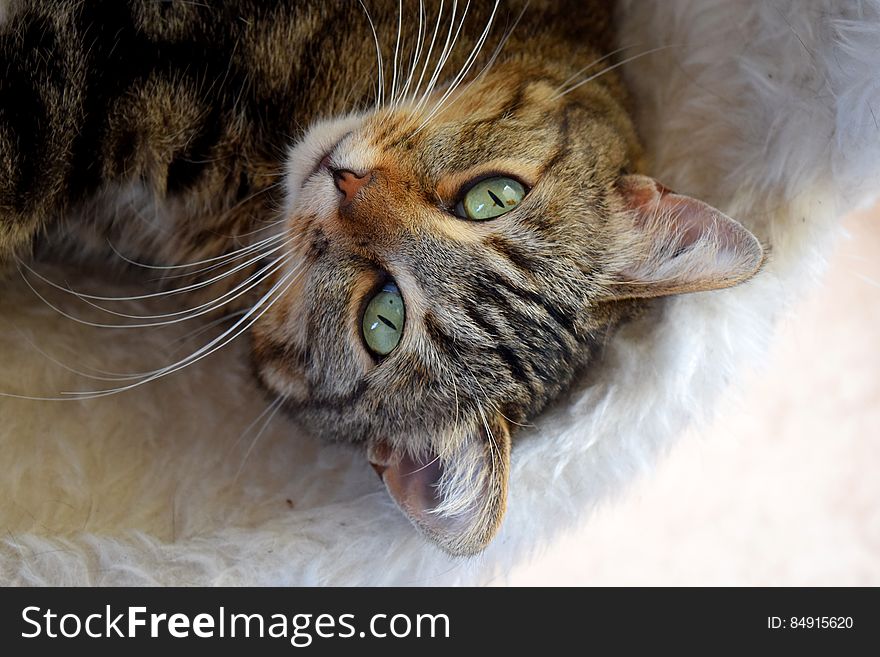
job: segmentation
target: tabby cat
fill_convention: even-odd
[[[0,258],[6,271],[25,270],[37,249],[174,272],[175,289],[192,293],[191,316],[241,312],[225,333],[175,365],[145,376],[141,382],[169,373],[248,331],[255,373],[264,388],[300,422],[326,437],[360,445],[397,504],[419,530],[451,554],[475,554],[495,536],[505,511],[512,430],[533,420],[595,358],[611,331],[653,297],[728,287],[752,277],[763,261],[762,245],[741,225],[704,203],[671,191],[649,177],[615,64],[634,51],[617,52],[609,3],[598,0],[541,0],[501,2],[362,0],[180,0],[11,0],[0,33]]]

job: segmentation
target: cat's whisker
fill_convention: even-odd
[[[115,255],[128,264],[145,269],[164,271],[183,270],[210,264],[214,266],[222,266],[225,262],[234,260],[252,251],[257,250],[273,242],[284,238],[290,231],[283,230],[270,236],[220,255],[186,263],[174,265],[156,265],[135,260],[125,255],[108,238],[107,242],[109,247]],[[237,238],[245,237],[274,228],[285,223],[286,219],[280,219],[272,222],[267,226],[245,233],[239,234]],[[181,276],[184,276],[199,272],[187,272]]]
[[[396,93],[397,89],[398,56],[402,31],[402,22],[403,18],[402,13],[402,0],[399,0],[398,5],[398,28],[396,41],[393,58],[392,79],[390,106],[395,108],[397,99]]]
[[[420,472],[426,469],[435,463],[440,460],[440,455],[436,455],[432,460],[418,468],[412,471],[405,474],[404,476],[411,476]]]
[[[515,421],[510,418],[499,411],[498,414],[502,417],[508,422],[516,426],[524,428],[536,428],[537,425],[533,423],[523,423]]]
[[[284,400],[279,396],[274,399],[254,418],[232,443],[229,447],[227,455],[227,459],[231,454],[232,452],[241,442],[266,415],[271,412],[276,405]]]
[[[303,266],[299,265],[285,274],[231,327],[205,345],[188,356],[170,365],[147,372],[135,377],[135,382],[125,386],[100,390],[82,391],[66,391],[55,397],[0,392],[0,397],[33,401],[82,401],[110,396],[130,390],[181,370],[218,351],[242,335],[272,307],[296,281],[303,272]],[[56,309],[63,315],[75,321],[89,324]],[[39,294],[25,277],[25,281],[38,296]]]
[[[438,11],[437,19],[432,37],[419,78],[416,85],[411,94],[413,101],[417,95],[418,96],[425,74],[430,63],[434,47],[441,22],[444,4],[444,0],[441,0]]]
[[[376,109],[378,109],[382,106],[384,99],[384,64],[381,49],[373,20],[369,12],[364,4],[363,0],[358,1],[367,18],[374,41],[377,59],[377,78]]]
[[[208,266],[189,272],[174,274],[169,274],[150,279],[149,283],[157,283],[166,284],[177,279],[186,278],[192,279],[199,275],[205,274],[215,270],[230,266],[236,260],[249,255],[250,254],[242,254],[231,259],[229,262],[223,262],[213,265]]]
[[[489,71],[495,62],[512,35],[514,31],[521,21],[530,4],[529,0],[527,0],[517,17],[503,35],[487,63],[475,78],[475,81],[479,79]]]
[[[289,231],[283,231],[277,234],[250,245],[235,250],[222,255],[178,265],[155,265],[134,260],[123,254],[108,240],[108,245],[115,255],[128,264],[145,269],[163,271],[172,271],[207,265],[200,269],[164,277],[166,279],[190,276],[224,266],[237,259],[241,258],[270,245],[274,242],[283,239],[289,235]]]
[[[106,375],[111,378],[103,378],[102,380],[119,382],[124,381],[135,381],[144,377],[152,375],[163,368],[139,372],[118,373],[96,370],[95,371]],[[247,313],[248,309],[244,309],[229,314],[210,323],[205,327],[201,327],[194,333],[201,333],[211,328],[217,324],[234,317],[243,315]],[[192,336],[192,332],[180,339],[187,339]],[[251,288],[256,287],[262,279],[253,284]],[[283,266],[287,262],[278,265]],[[267,275],[273,273],[267,271]],[[90,377],[94,379],[99,377]],[[166,323],[158,323],[161,324],[168,324]]]
[[[231,327],[205,345],[188,356],[170,365],[158,369],[128,385],[104,390],[62,392],[60,399],[94,399],[120,393],[136,388],[183,369],[209,356],[241,336],[281,298],[289,287],[295,282],[302,270],[298,268],[287,273],[253,306]]]
[[[473,369],[465,362],[461,361],[473,381],[479,387],[485,398],[488,398],[485,389],[479,381],[478,377],[473,373]],[[533,424],[525,424],[513,421],[499,410],[497,408],[492,411],[496,413],[512,424],[522,427],[527,427],[532,428],[536,426]]]
[[[478,500],[477,496],[481,490],[481,486],[469,486],[465,488],[455,484],[455,494],[451,495],[441,490],[443,501],[430,512],[440,515],[454,516],[463,512]],[[487,434],[490,447],[491,460],[489,477],[492,478],[498,467],[498,449],[497,441],[492,433],[483,407],[478,402],[477,409]],[[444,488],[450,486],[450,482],[446,481]]]
[[[99,374],[93,374],[73,367],[63,362],[50,354],[41,348],[22,331],[16,327],[13,327],[23,341],[27,343],[30,348],[37,353],[53,364],[62,369],[87,379],[105,381],[117,381],[114,377],[117,373],[108,372],[95,368],[89,368]]]
[[[233,204],[232,206],[217,214],[216,219],[218,223],[222,222],[240,210],[244,205],[260,196],[265,194],[284,185],[284,181],[280,180],[258,190]],[[274,226],[285,221],[281,220],[271,222],[269,225],[250,231],[233,235],[225,235],[218,233],[214,233],[220,237],[227,237],[236,240],[270,229]],[[153,208],[154,214],[150,221],[151,224],[156,225],[161,223],[158,215],[159,211],[159,205],[154,203]],[[131,204],[127,206],[138,217],[143,218],[143,210]],[[281,177],[281,171],[273,172],[276,177]],[[217,256],[218,259],[225,256]],[[185,267],[190,265],[179,265]]]
[[[601,63],[610,58],[628,49],[635,47],[640,44],[632,44],[632,45],[620,47],[594,60],[570,76],[559,85],[554,91],[554,93],[558,93],[563,90],[571,83],[588,70],[594,66]]]
[[[656,52],[675,47],[675,45],[667,45],[650,49],[638,54],[624,59],[612,65],[605,68],[597,73],[592,75],[554,96],[553,101],[573,91],[583,85],[588,83],[617,68],[637,59],[652,54]]]
[[[522,427],[534,428],[537,425],[531,424],[526,424],[517,422],[508,417],[499,410],[493,408],[493,412],[499,415],[507,421],[515,425]],[[474,374],[472,369],[466,362],[462,362],[474,383],[480,388],[483,393],[484,397],[486,397],[486,392],[482,385]]]
[[[279,397],[269,404],[267,408],[246,430],[239,438],[236,442],[236,444],[246,435],[250,432],[257,422],[268,413],[268,416],[247,449],[240,465],[233,479],[236,483],[241,474],[248,459],[260,438],[261,438],[282,406],[283,401],[283,397]]]
[[[500,0],[495,0],[491,13],[481,34],[465,61],[457,75],[455,76],[446,93],[451,94],[466,76],[482,49],[494,24],[495,19],[500,2]]]
[[[258,262],[273,253],[286,248],[294,242],[294,238],[289,236],[284,242],[237,265],[228,271],[205,280],[175,289],[137,295],[123,296],[111,296],[95,295],[79,292],[54,282],[41,274],[20,259],[19,263],[45,283],[61,291],[74,295],[83,300],[87,299],[95,301],[125,302],[168,297],[184,294],[209,286]]]
[[[452,9],[447,33],[442,50],[438,53],[437,62],[431,75],[428,79],[424,92],[416,106],[417,107],[422,104],[432,91],[439,75],[449,47],[455,25],[455,19],[457,10],[458,0],[453,0]],[[438,25],[441,25],[442,9],[442,3],[438,15]],[[430,64],[430,60],[426,60],[426,67]]]
[[[447,109],[453,105],[471,86],[485,75],[492,67],[508,41],[512,35],[514,30],[519,23],[528,7],[528,2],[527,2],[511,26],[506,32],[501,39],[487,62],[477,75],[470,81],[465,86],[462,90],[462,93],[452,99],[447,107]],[[416,134],[417,131],[411,134]],[[425,126],[421,126],[420,129]]]
[[[233,236],[229,236],[233,239],[239,240],[245,237],[249,237],[275,228],[279,225],[283,224],[288,220],[284,217],[270,221],[257,219],[258,222],[267,224],[265,225],[246,232],[238,233]],[[280,186],[281,183],[274,184]]]
[[[457,388],[457,384],[455,380],[455,375],[449,378],[451,379],[454,394],[455,406],[455,416],[454,423],[457,427],[459,421],[460,411],[460,406],[458,392]]]
[[[413,134],[418,134],[440,110],[452,93],[454,93],[462,81],[473,66],[487,38],[493,24],[500,0],[495,0],[492,11],[485,27],[480,37],[472,50],[466,59],[461,69],[441,98],[435,104],[431,111],[419,127]]]
[[[494,474],[497,472],[503,461],[502,450],[497,438],[492,431],[484,416],[484,423],[489,441],[491,460],[491,473],[490,477],[494,477]]]
[[[281,216],[281,218],[266,222],[266,225],[245,232],[229,234],[211,231],[215,236],[227,239],[233,244],[238,244],[244,239],[262,232],[275,229],[279,226],[283,226],[287,221],[285,217]],[[244,205],[258,197],[267,193],[274,189],[281,188],[285,184],[283,180],[279,180],[252,194],[239,201],[226,210],[218,214],[215,221],[222,222],[240,210]],[[283,237],[288,231],[282,230],[252,244],[245,244],[239,249],[246,249],[252,247],[257,247],[262,243]],[[283,215],[283,210],[277,202],[269,203],[271,217],[272,216]],[[237,250],[215,257],[220,261],[229,256],[234,256]],[[280,175],[276,172],[276,176]]]
[[[396,107],[406,100],[407,92],[415,68],[416,62],[415,56],[418,51],[421,34],[422,19],[420,7],[419,20],[419,27],[416,31],[415,38],[415,44],[407,50],[406,45],[406,39],[404,38],[401,45],[400,53],[399,78],[398,88],[393,102],[392,107]],[[404,67],[404,61],[409,61],[408,65]]]
[[[206,264],[201,268],[190,271],[184,271],[175,274],[165,273],[151,282],[165,282],[180,278],[191,278],[197,275],[225,267],[236,261],[253,253],[270,247],[273,243],[287,238],[294,233],[288,228],[283,228],[278,233],[254,243],[240,248],[217,257],[217,262],[213,264]],[[147,268],[155,269],[165,272],[197,265],[191,262],[189,265],[167,266],[147,266]],[[274,221],[267,229],[286,223],[285,219]],[[215,258],[205,259],[204,264]]]
[[[497,440],[492,432],[482,405],[477,404],[477,407],[479,412],[486,432],[490,447],[491,463],[493,473],[497,468],[497,453],[499,450]]]
[[[126,373],[114,372],[90,366],[91,373],[78,369],[67,364],[42,349],[32,340],[18,329],[19,336],[36,352],[55,365],[64,370],[91,380],[111,382],[139,379],[144,373]],[[179,338],[172,343],[181,343],[186,340],[201,334],[234,317],[242,314],[247,311],[242,310],[226,315],[211,322],[206,325]]]
[[[424,6],[424,0],[419,0],[419,19],[417,31],[416,45],[414,49],[406,82],[401,91],[400,96],[402,100],[406,100],[419,62],[421,57],[421,53],[424,42],[424,27],[425,23]]]
[[[257,286],[267,277],[285,265],[291,257],[286,255],[277,259],[219,298],[183,312],[189,315],[171,320],[148,322],[137,324],[108,324],[93,322],[76,317],[62,310],[39,293],[19,268],[19,270],[25,282],[35,295],[48,306],[63,316],[78,323],[96,328],[126,329],[164,326],[190,320],[216,310],[242,296]],[[57,289],[77,295],[73,291],[58,285],[42,277],[34,272],[40,278]],[[235,294],[227,299],[223,298],[234,292]],[[166,316],[172,316],[180,313],[170,313]],[[98,307],[106,312],[112,311]],[[131,318],[140,319],[137,315]]]
[[[243,296],[258,286],[267,277],[279,269],[289,259],[282,256],[262,267],[247,278],[220,296],[191,308],[179,311],[150,315],[136,315],[123,313],[109,309],[85,299],[80,299],[86,304],[108,314],[128,319],[143,320],[163,320],[139,324],[110,325],[115,328],[147,328],[165,326],[191,320],[214,312]]]
[[[452,37],[456,26],[455,22],[458,0],[453,0],[452,10],[449,27],[443,49],[439,55],[437,64],[422,96],[414,108],[418,111],[423,106],[433,92],[437,82],[450,55],[466,18],[470,2],[467,3],[465,10],[458,25],[458,29]]]
[[[282,243],[263,251],[257,251],[255,255],[247,261],[239,264],[228,270],[216,275],[212,278],[182,287],[143,295],[127,297],[108,297],[100,298],[95,295],[89,295],[77,292],[68,288],[63,288],[75,294],[84,300],[89,299],[100,301],[109,301],[118,302],[175,296],[188,293],[198,289],[208,287],[261,261],[277,251],[285,249],[295,241],[290,237]],[[233,263],[223,263],[189,273],[165,277],[158,280],[165,281],[185,277],[193,277],[197,274],[228,266]]]
[[[203,326],[188,333],[172,341],[170,344],[175,345],[182,344],[203,334],[235,317],[242,315],[247,311],[243,309],[222,316],[207,323]]]

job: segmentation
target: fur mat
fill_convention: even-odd
[[[673,189],[704,199],[743,222],[771,247],[771,258],[762,274],[740,288],[667,300],[617,334],[602,362],[574,392],[515,440],[508,515],[500,535],[482,556],[468,560],[449,558],[422,540],[395,507],[359,451],[310,439],[283,417],[271,418],[260,436],[266,400],[251,381],[244,340],[180,373],[124,394],[90,401],[32,401],[0,398],[0,582],[7,584],[254,584],[477,584],[500,579],[515,564],[587,519],[592,509],[653,463],[684,430],[705,421],[746,368],[759,365],[778,317],[819,271],[836,234],[838,216],[873,197],[880,187],[880,0],[741,0],[632,0],[621,3],[621,44],[632,54],[663,47],[624,66],[639,106],[639,125],[653,159],[653,174]],[[48,307],[20,280],[4,286],[0,302],[0,392],[39,395],[102,387],[72,370],[134,372],[155,368],[204,339],[204,334],[184,339],[191,326],[159,330],[105,330],[76,324]],[[70,279],[75,288],[118,293],[126,288],[58,270],[44,270],[55,281]],[[52,299],[80,317],[90,317],[87,307],[53,295]]]

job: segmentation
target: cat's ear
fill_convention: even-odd
[[[510,446],[509,428],[503,417],[487,418],[485,426],[473,432],[449,456],[441,457],[434,453],[413,454],[393,448],[381,441],[372,443],[368,449],[368,458],[398,506],[417,528],[446,551],[454,555],[473,555],[482,550],[498,532],[506,507]]]
[[[764,259],[764,251],[759,241],[739,223],[707,204],[693,198],[673,192],[651,178],[643,175],[625,175],[617,182],[626,210],[621,219],[621,243],[614,256],[619,259],[612,267],[616,278],[609,287],[609,296],[613,298],[651,297],[716,289],[732,286],[748,279],[758,271]]]

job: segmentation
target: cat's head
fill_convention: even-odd
[[[632,173],[638,150],[628,118],[607,88],[595,84],[560,97],[560,76],[518,62],[506,62],[459,91],[435,112],[441,91],[420,105],[414,100],[314,125],[290,152],[285,182],[291,257],[271,280],[278,298],[254,326],[254,358],[261,381],[317,433],[365,445],[367,456],[401,509],[427,535],[454,555],[480,551],[496,533],[505,509],[512,430],[529,421],[564,391],[607,333],[643,298],[726,287],[751,277],[764,256],[759,242],[738,223],[699,201],[669,191],[650,178]]]

